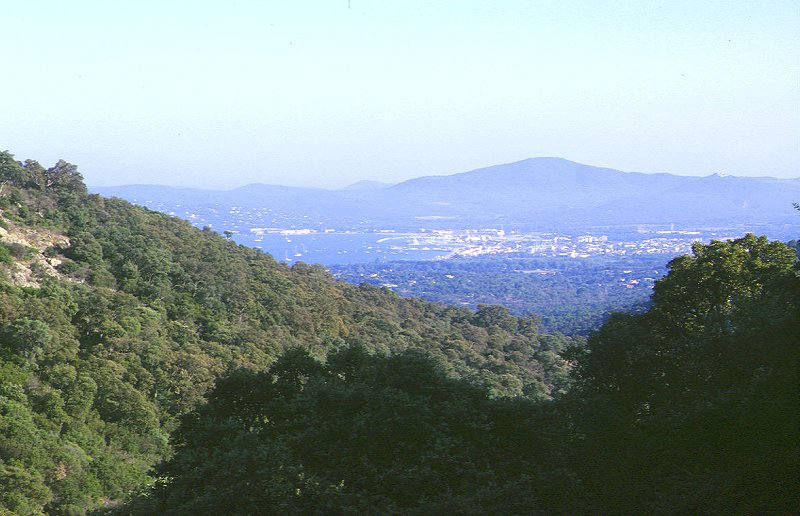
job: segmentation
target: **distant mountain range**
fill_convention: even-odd
[[[583,226],[654,224],[762,226],[799,225],[800,215],[792,207],[792,202],[800,202],[800,179],[786,179],[713,175],[702,177],[628,172],[585,165],[558,158],[532,158],[523,161],[493,166],[453,175],[420,177],[394,185],[365,181],[340,190],[332,190],[253,184],[232,190],[221,191],[146,185],[92,188],[93,192],[122,198],[141,204],[171,206],[267,207],[289,219],[299,217],[315,220],[336,220],[397,228],[441,227],[460,228],[503,224],[507,226],[541,230]]]

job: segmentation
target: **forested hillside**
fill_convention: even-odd
[[[567,363],[557,354],[573,342],[564,336],[540,335],[534,319],[511,317],[503,307],[487,306],[476,312],[402,298],[384,289],[335,281],[323,267],[298,264],[290,268],[257,251],[234,244],[213,232],[194,229],[186,222],[119,201],[88,194],[76,167],[62,161],[47,170],[33,160],[18,164],[8,152],[0,155],[0,343],[0,506],[16,512],[78,512],[121,500],[126,493],[148,482],[148,469],[170,453],[169,437],[181,415],[197,407],[219,376],[232,369],[264,371],[287,349],[301,348],[322,361],[329,352],[356,345],[371,353],[393,354],[416,348],[432,356],[449,375],[488,389],[494,396],[522,396],[542,400],[567,387]]]
[[[756,236],[695,246],[692,254],[671,260],[668,274],[656,283],[648,311],[614,315],[586,342],[540,333],[534,318],[516,318],[500,306],[483,306],[473,311],[402,298],[382,288],[336,282],[324,268],[299,264],[291,268],[212,232],[120,200],[88,195],[76,167],[62,161],[50,169],[0,153],[0,446],[0,510],[20,514],[313,514],[794,513],[800,511],[800,410],[800,269],[794,249]]]
[[[656,285],[652,308],[643,314],[613,316],[585,347],[573,350],[576,383],[567,395],[550,402],[488,398],[486,392],[445,376],[430,360],[408,353],[389,358],[372,356],[354,348],[338,351],[324,365],[301,353],[287,354],[264,375],[240,371],[220,380],[207,403],[185,417],[174,437],[176,455],[158,467],[163,481],[120,512],[139,514],[249,514],[370,513],[393,514],[710,514],[794,514],[800,507],[800,412],[798,408],[800,352],[800,279],[795,253],[783,244],[749,235],[739,240],[695,246],[693,254],[670,261],[670,273]]]

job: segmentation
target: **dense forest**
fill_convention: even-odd
[[[324,268],[300,263],[291,268],[258,251],[240,246],[213,232],[119,200],[89,195],[75,166],[62,161],[47,170],[34,161],[17,162],[8,152],[0,154],[0,487],[0,510],[18,514],[222,514],[462,513],[731,512],[791,513],[800,509],[799,460],[800,269],[793,249],[756,236],[695,247],[692,254],[670,261],[668,274],[657,282],[649,309],[637,314],[616,314],[587,340],[542,332],[535,317],[516,317],[499,305],[482,305],[475,311],[403,298],[383,288],[336,281]]]

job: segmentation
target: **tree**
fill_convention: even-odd
[[[50,344],[53,339],[53,336],[47,324],[37,319],[31,319],[24,317],[16,321],[5,331],[5,339],[10,347],[32,365],[36,365],[41,358],[50,350]]]
[[[265,513],[299,514],[316,513],[529,513],[547,510],[543,499],[559,491],[565,480],[558,470],[562,458],[535,422],[540,412],[531,401],[492,401],[483,391],[467,383],[448,378],[435,361],[416,351],[389,357],[368,355],[357,345],[332,354],[324,365],[300,350],[289,351],[267,374],[238,370],[219,380],[207,403],[182,419],[180,429],[175,433],[176,455],[158,468],[165,481],[152,494],[123,509],[134,513],[161,512],[180,514],[224,512],[228,514]],[[557,506],[570,507],[562,499]]]
[[[684,255],[669,262],[669,274],[655,284],[653,298],[654,312],[668,319],[668,323],[689,332],[696,330],[723,332],[731,330],[732,316],[740,304],[758,296],[768,282],[791,268],[796,262],[796,254],[784,244],[750,234],[739,239],[724,241],[712,241],[709,245],[693,244],[692,256]]]
[[[510,315],[509,309],[503,306],[497,305],[479,305],[477,311],[471,321],[477,326],[489,329],[495,327],[513,332],[517,326],[517,319]]]
[[[4,194],[4,188],[6,184],[18,187],[24,186],[28,179],[28,175],[23,167],[15,160],[13,155],[7,151],[0,151],[0,194]]]
[[[679,257],[669,263],[670,273],[656,284],[651,311],[640,315],[616,315],[607,322],[578,357],[576,388],[570,394],[581,452],[587,460],[578,466],[585,485],[603,512],[791,512],[800,502],[796,472],[800,462],[800,422],[796,404],[799,397],[800,331],[800,277],[795,253],[783,244],[748,235],[740,239],[695,246],[692,256]]]
[[[81,193],[86,194],[86,189],[82,176],[77,170],[77,166],[62,159],[57,162],[54,166],[46,170],[44,174],[44,187],[55,190],[61,190],[66,192]]]

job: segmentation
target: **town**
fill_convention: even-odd
[[[279,260],[291,263],[301,261],[326,265],[397,260],[439,260],[460,257],[520,254],[536,256],[558,256],[578,259],[596,256],[631,256],[654,255],[673,256],[690,252],[693,243],[738,238],[752,228],[677,228],[673,225],[641,225],[630,227],[575,228],[556,232],[536,232],[503,228],[445,229],[420,226],[414,230],[380,227],[377,222],[366,220],[355,223],[332,217],[321,221],[278,212],[268,208],[246,208],[234,206],[206,205],[194,206],[168,205],[138,200],[141,205],[188,220],[197,227],[215,230],[241,244],[260,249]]]

